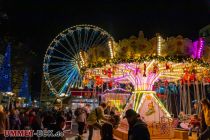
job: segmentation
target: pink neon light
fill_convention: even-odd
[[[151,72],[147,73],[147,77],[143,77],[143,76],[140,72],[139,70],[138,72],[138,68],[134,68],[133,66],[125,65],[127,64],[123,64],[121,65],[126,67],[124,68],[129,68],[131,70],[135,70],[132,72],[128,72],[123,76],[116,77],[113,79],[111,80],[116,81],[118,81],[126,79],[130,81],[134,86],[135,90],[152,90],[153,85],[155,81],[159,78],[159,74],[157,73],[155,73]]]
[[[126,77],[129,75],[125,75],[125,76],[115,78],[114,81],[118,81],[126,79]]]
[[[200,38],[199,41],[198,46],[199,44],[198,48],[199,46],[197,57],[199,60],[201,58],[204,45],[204,41],[203,38]]]
[[[103,92],[112,92],[116,90],[118,90],[126,92],[131,92],[129,91],[128,91],[122,88],[114,88],[110,90],[108,89]]]
[[[136,69],[131,66],[125,65],[127,64],[121,64],[127,68],[135,71]]]
[[[193,46],[191,51],[193,52],[192,56],[193,58],[197,58],[197,53],[198,45],[198,41],[194,41],[196,42],[193,42]]]

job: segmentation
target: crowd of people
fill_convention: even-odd
[[[5,137],[4,134],[5,130],[34,130],[35,133],[38,130],[53,130],[53,133],[61,132],[62,133],[65,128],[67,120],[71,120],[75,116],[75,120],[78,125],[78,130],[79,136],[75,139],[79,140],[83,140],[83,134],[89,132],[88,140],[92,140],[95,129],[100,131],[101,140],[114,140],[113,129],[117,128],[119,124],[120,120],[119,114],[117,112],[117,107],[108,105],[106,103],[102,103],[97,107],[91,110],[91,106],[88,104],[78,107],[73,114],[71,109],[66,110],[60,109],[43,110],[39,108],[37,109],[23,109],[25,110],[17,109],[11,109],[10,111],[4,110],[4,106],[0,105],[0,140],[6,140],[4,139],[12,140],[21,139],[25,140],[28,138],[23,138]],[[207,99],[203,99],[199,104],[201,107],[201,116],[193,114],[189,122],[189,135],[191,135],[193,129],[197,131],[198,136],[198,140],[208,140],[210,137],[210,103]],[[139,140],[140,137],[143,140],[150,140],[150,134],[146,123],[141,119],[140,115],[133,110],[129,108],[125,113],[123,118],[126,118],[129,125],[128,136],[128,140]],[[56,137],[40,137],[34,136],[29,140],[35,140],[41,139],[49,140],[57,139],[55,140],[63,139],[63,135]],[[185,119],[185,114],[181,111],[179,118],[183,120]],[[195,111],[196,113],[196,106]]]
[[[78,125],[78,131],[79,135],[77,139],[82,139],[82,135],[87,132],[87,127],[89,131],[89,135],[87,139],[92,140],[94,129],[102,130],[101,131],[101,135],[103,140],[113,139],[113,137],[112,133],[113,127],[116,127],[119,123],[120,119],[118,115],[116,115],[114,111],[109,110],[110,108],[110,106],[106,107],[108,106],[104,103],[101,103],[100,106],[97,107],[93,109],[90,108],[92,107],[88,104],[83,107],[78,107],[75,111],[74,113],[76,117],[76,119],[75,119]],[[106,130],[110,131],[107,133],[104,131]],[[102,124],[102,120],[104,121],[103,126]]]
[[[82,136],[85,131],[86,133],[85,126],[89,125],[88,126],[89,133],[88,140],[92,140],[94,130],[100,130],[100,132],[101,140],[114,140],[113,129],[118,127],[117,126],[119,125],[120,119],[119,115],[116,113],[117,109],[115,106],[109,106],[111,105],[105,103],[101,103],[98,107],[95,108],[90,111],[90,107],[86,106],[77,108],[75,111],[76,120],[78,124],[78,131],[79,135],[76,139],[80,140],[83,138]],[[125,116],[123,117],[127,119],[129,125],[128,140],[139,140],[140,136],[142,140],[150,140],[150,136],[149,131],[145,122],[144,122],[140,119],[140,115],[135,112],[134,110],[130,109],[125,112]]]
[[[70,110],[59,110],[55,109],[47,110],[43,110],[39,108],[35,108],[29,109],[30,108],[14,109],[9,110],[11,111],[6,111],[2,105],[0,105],[0,140],[6,140],[4,139],[13,140],[18,140],[22,139],[24,140],[28,138],[12,137],[5,137],[4,133],[6,129],[7,130],[34,130],[35,133],[38,130],[52,130],[54,134],[60,132],[61,135],[59,135],[53,138],[54,137],[45,137],[44,139],[44,134],[39,134],[40,138],[39,139],[37,135],[35,135],[29,140],[46,139],[54,139],[58,140],[63,138],[63,131],[65,127],[65,124],[66,120],[71,120],[72,118],[72,111]]]

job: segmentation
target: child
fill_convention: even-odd
[[[182,110],[179,114],[178,119],[179,117],[180,122],[182,122],[186,120],[186,115]]]
[[[182,111],[181,111],[178,116],[178,121],[179,119],[177,126],[178,128],[182,128],[181,126],[181,122],[182,123],[187,120],[185,119],[187,118],[184,112]]]
[[[197,114],[194,114],[190,120],[189,124],[190,126],[188,134],[190,136],[192,136],[192,129],[195,129],[197,132],[197,136],[199,136],[199,131],[200,123],[200,119],[199,119]]]

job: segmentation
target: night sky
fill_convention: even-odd
[[[99,26],[107,31],[117,40],[138,34],[139,30],[143,30],[146,37],[151,38],[158,32],[165,36],[175,36],[180,34],[191,39],[197,39],[199,29],[210,23],[210,0],[161,0],[161,3],[157,0],[130,0],[126,1],[110,0],[100,0],[96,1],[86,0],[35,0],[0,0],[1,8],[7,13],[9,18],[6,30],[18,39],[29,44],[28,47],[37,54],[34,71],[36,73],[32,79],[36,79],[32,86],[33,90],[40,91],[40,79],[36,76],[41,77],[43,57],[48,45],[57,34],[63,30],[74,25],[81,24],[91,24]]]

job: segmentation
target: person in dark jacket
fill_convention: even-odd
[[[115,140],[113,137],[113,128],[112,124],[108,123],[104,123],[102,126],[101,130],[100,134],[101,132],[101,140]]]
[[[129,126],[128,136],[128,140],[140,140],[138,139],[145,140],[150,140],[150,136],[149,131],[147,127],[147,124],[140,119],[140,115],[135,112],[134,110],[130,109],[128,109],[125,114],[124,118],[126,118],[128,122]]]
[[[65,127],[66,120],[65,119],[63,116],[57,116],[56,119],[56,124],[52,125],[51,130],[53,130],[53,133],[54,137],[48,137],[47,140],[64,140],[65,138],[64,139],[64,134],[63,130]]]

